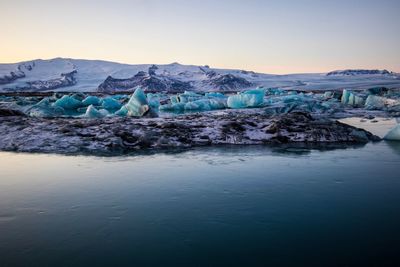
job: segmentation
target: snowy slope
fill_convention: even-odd
[[[240,70],[233,70],[215,69],[204,66],[183,65],[176,63],[164,65],[154,65],[150,64],[136,65],[123,64],[97,60],[82,60],[59,58],[48,60],[36,60],[12,64],[0,64],[0,91],[80,91],[85,92],[119,90],[133,90],[133,87],[141,86],[148,90],[163,91],[188,89],[196,91],[235,91],[257,86],[274,87],[309,90],[351,88],[364,88],[376,86],[400,87],[400,76],[387,72],[357,72],[347,75],[349,69],[344,74],[339,71],[328,74],[305,74],[273,75],[257,73]]]

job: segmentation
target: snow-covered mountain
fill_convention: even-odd
[[[47,60],[35,60],[12,64],[0,64],[0,91],[56,91],[101,92],[109,93],[121,91],[130,91],[139,86],[148,91],[173,92],[178,92],[186,90],[201,91],[238,91],[252,87],[258,86],[308,90],[350,88],[364,88],[376,86],[400,87],[400,76],[387,71],[363,70],[354,70],[336,71],[331,73],[275,75],[256,73],[251,71],[218,69],[203,66],[183,65],[176,63],[164,65],[155,65],[151,64],[133,65],[95,60],[84,60],[60,58]]]

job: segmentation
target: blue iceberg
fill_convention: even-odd
[[[159,109],[160,111],[169,112],[180,112],[184,111],[186,103],[169,103],[169,104],[165,104],[160,106]]]
[[[82,103],[84,106],[88,106],[92,105],[97,106],[101,105],[101,99],[99,97],[93,96],[90,96],[86,97],[83,101],[82,99]]]
[[[60,107],[67,110],[75,110],[80,107],[82,106],[82,102],[71,96],[65,95],[64,96],[56,101],[53,105],[53,106],[58,107]]]
[[[141,88],[137,88],[133,94],[129,101],[125,106],[125,107],[127,111],[127,116],[135,116],[140,117],[145,115],[150,109],[150,107],[146,96]]]
[[[150,107],[156,109],[156,110],[158,109],[160,105],[160,101],[161,95],[157,94],[148,93],[146,96]]]
[[[261,107],[264,102],[265,89],[255,89],[253,90],[249,90],[242,93],[239,93],[236,95],[229,96],[227,102],[227,107],[235,109],[246,108]]]
[[[87,109],[85,114],[84,115],[85,118],[102,118],[108,115],[108,113],[107,111],[103,109],[101,110],[97,110],[93,105],[89,105]]]
[[[345,89],[342,94],[341,102],[346,105],[350,105],[354,107],[361,107],[365,105],[365,99],[359,95],[355,94],[355,93]]]
[[[61,116],[65,114],[65,110],[61,107],[52,105],[51,104],[50,98],[46,97],[47,98],[44,98],[36,104],[29,108],[26,113],[30,116],[35,117],[48,117]]]
[[[107,110],[117,110],[121,108],[122,106],[122,105],[119,101],[112,97],[107,97],[103,99],[102,98],[101,105],[102,107]]]

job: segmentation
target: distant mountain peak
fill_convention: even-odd
[[[348,76],[367,75],[390,75],[394,74],[394,73],[385,69],[384,70],[372,69],[348,69],[344,70],[338,70],[327,73],[327,76]]]

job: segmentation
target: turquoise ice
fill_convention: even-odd
[[[365,99],[359,95],[358,95],[351,91],[344,89],[342,95],[341,102],[346,105],[350,105],[354,107],[361,107],[365,105]]]
[[[71,96],[65,95],[64,96],[56,101],[53,105],[57,107],[60,107],[67,110],[75,110],[80,107],[82,106],[82,102]]]
[[[252,90],[249,90],[242,93],[239,93],[236,95],[229,96],[227,102],[227,106],[230,108],[236,109],[245,108],[249,108],[262,106],[264,102],[265,90],[263,89],[256,89]]]
[[[150,107],[146,96],[141,88],[137,88],[131,97],[129,101],[125,106],[125,107],[127,111],[127,116],[135,116],[140,117],[146,114],[150,109]]]
[[[101,105],[101,99],[99,97],[93,96],[87,96],[83,101],[82,99],[82,103],[85,107],[86,106],[92,105],[97,106]]]
[[[65,114],[65,110],[61,107],[52,105],[51,104],[50,98],[46,97],[47,98],[44,98],[36,104],[29,108],[26,113],[30,116],[35,117],[52,117],[61,116]]]
[[[102,98],[101,104],[104,109],[109,110],[117,110],[121,108],[122,106],[122,104],[117,100],[112,97],[107,97],[103,99]]]
[[[102,118],[108,115],[108,113],[107,111],[103,109],[101,110],[97,110],[93,105],[89,105],[87,109],[85,115],[84,113],[84,117],[89,118]]]

